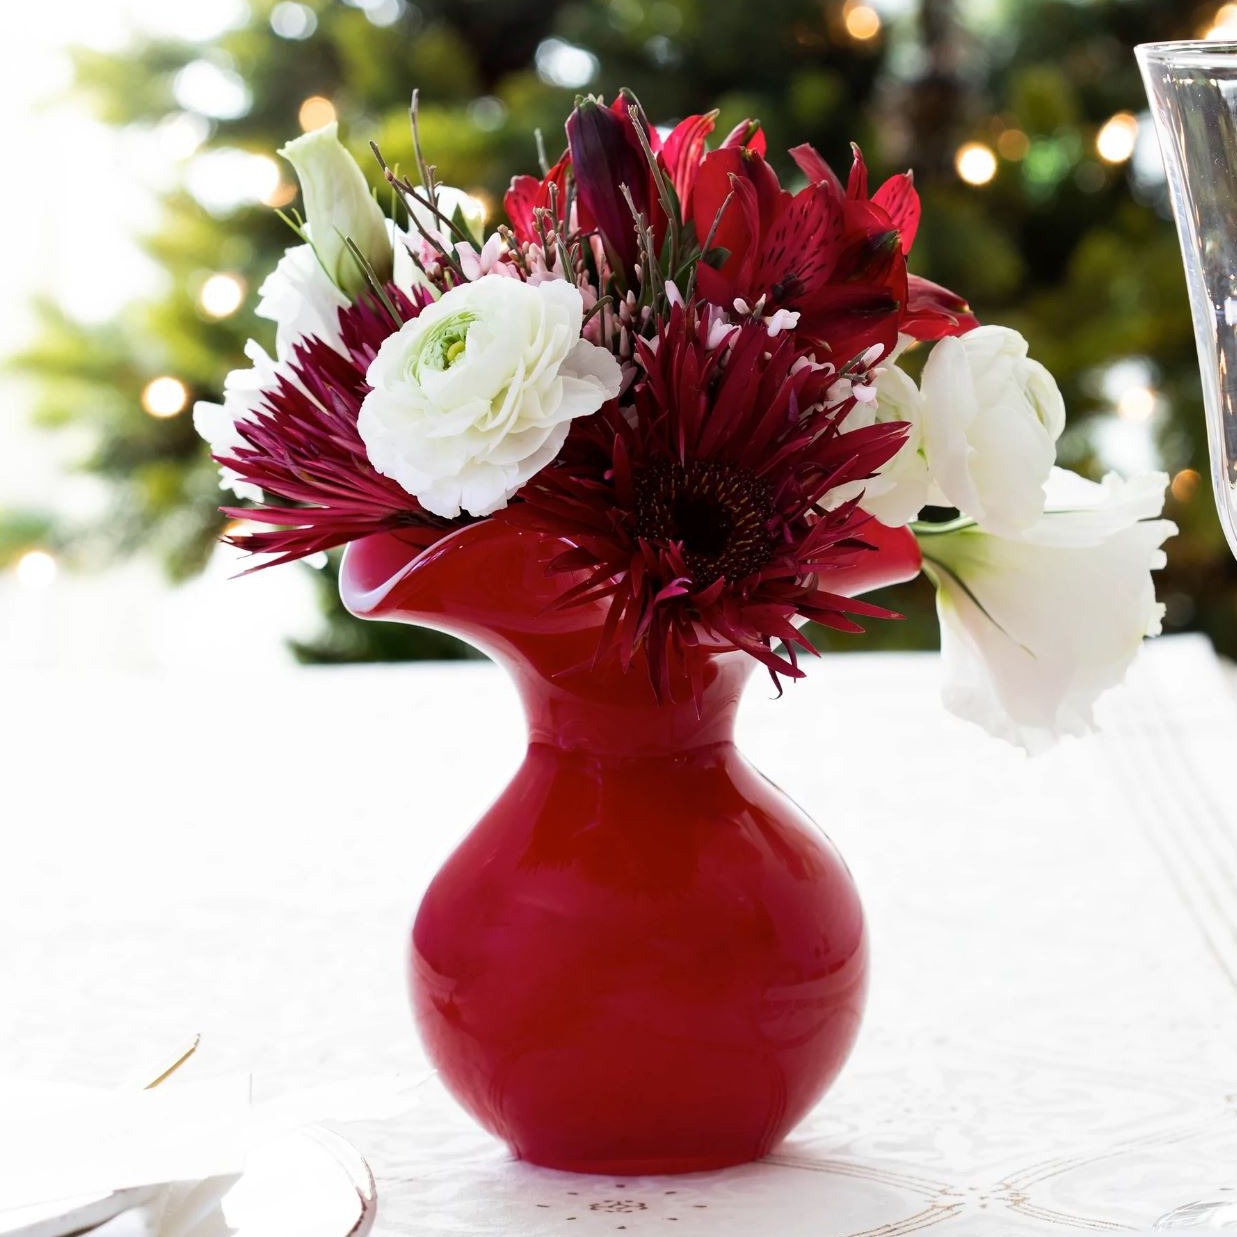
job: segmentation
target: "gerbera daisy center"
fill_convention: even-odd
[[[662,458],[650,461],[635,477],[635,509],[638,536],[652,543],[679,543],[694,586],[704,589],[721,577],[734,582],[751,575],[770,559],[773,542],[768,527],[775,510],[768,485],[751,471],[726,461],[676,461]]]

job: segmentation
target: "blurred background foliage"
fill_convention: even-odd
[[[0,510],[0,567],[37,542],[84,566],[140,552],[156,554],[174,580],[200,571],[222,526],[216,472],[190,423],[193,400],[217,398],[249,335],[269,342],[271,327],[253,316],[257,288],[292,238],[272,208],[295,205],[295,183],[273,151],[291,136],[335,118],[361,162],[373,138],[391,163],[410,164],[409,90],[420,88],[422,140],[442,179],[472,191],[497,211],[510,176],[536,168],[536,130],[554,159],[574,95],[631,86],[658,123],[718,106],[721,132],[746,115],[762,119],[779,173],[792,182],[786,147],[808,140],[843,170],[857,141],[876,177],[913,167],[925,210],[912,268],[967,295],[981,318],[1016,326],[1060,381],[1070,412],[1062,462],[1090,475],[1160,466],[1172,476],[1167,512],[1181,527],[1157,586],[1168,608],[1166,630],[1205,630],[1222,652],[1237,656],[1237,572],[1226,551],[1209,494],[1199,386],[1181,266],[1132,46],[1144,40],[1201,36],[1237,23],[1237,5],[1164,0],[578,0],[249,0],[244,19],[209,45],[150,38],[119,52],[77,52],[75,90],[106,123],[156,135],[177,175],[160,199],[160,223],[144,242],[167,276],[162,293],[129,306],[105,327],[78,322],[52,299],[40,305],[40,336],[13,364],[36,385],[36,423],[80,443],[78,467],[106,481],[110,509],[105,517],[77,523],[55,511]],[[332,561],[317,568],[324,620],[320,637],[296,648],[307,661],[459,655],[447,637],[351,620],[339,610]],[[938,637],[927,584],[885,598],[908,617],[837,648],[932,647]]]

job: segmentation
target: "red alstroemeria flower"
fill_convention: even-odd
[[[598,232],[614,270],[629,281],[640,252],[632,204],[652,229],[655,247],[660,251],[669,223],[644,146],[645,142],[678,198],[680,223],[690,220],[690,207],[696,176],[707,149],[706,142],[713,130],[716,113],[693,115],[678,123],[664,139],[646,118],[634,96],[624,90],[608,107],[595,98],[584,99],[573,111],[566,124],[568,150],[543,181],[527,176],[514,178],[504,202],[514,233],[521,242],[537,239],[536,210],[548,208],[550,183],[558,185],[559,202],[564,201],[563,172],[569,167],[576,186],[578,226],[582,232]],[[726,136],[720,149],[748,147],[763,154],[766,143],[757,123],[744,120]],[[622,190],[625,185],[633,201],[629,204]]]
[[[728,251],[718,268],[702,263],[697,272],[697,289],[704,298],[730,310],[737,298],[769,315],[780,309],[798,313],[797,334],[826,348],[839,369],[875,345],[887,353],[903,332],[922,339],[962,333],[977,324],[962,301],[944,290],[908,276],[905,260],[919,220],[919,202],[909,176],[891,178],[869,199],[866,169],[857,148],[847,189],[810,146],[790,152],[813,183],[794,195],[782,189],[769,165],[754,151],[717,150],[704,158],[697,176],[691,211],[697,232],[703,239],[715,227],[713,246]]]
[[[962,334],[978,325],[965,300],[953,292],[919,276],[908,274],[906,303],[900,327],[901,332],[923,341]],[[909,172],[889,177],[870,198],[871,204],[883,211],[898,232],[903,256],[908,258],[917,233],[921,215],[921,204],[913,183],[913,176]],[[811,182],[825,184],[840,198],[843,194],[841,183],[831,168],[810,144],[804,144],[788,152]],[[858,147],[853,147],[854,158],[844,197],[851,201],[869,201],[867,168]]]
[[[543,230],[556,230],[563,234],[567,232],[569,223],[564,214],[567,209],[567,178],[570,167],[570,157],[565,153],[541,181],[530,175],[515,176],[504,198],[504,207],[510,224],[519,244],[540,243]],[[539,217],[546,221],[543,226],[539,221]]]
[[[654,340],[637,341],[641,378],[634,389],[634,409],[608,404],[597,415],[577,421],[559,459],[524,486],[516,502],[494,517],[561,537],[573,546],[555,561],[556,569],[586,573],[564,601],[605,601],[608,609],[598,656],[615,647],[626,666],[643,648],[655,688],[664,695],[690,661],[683,653],[705,637],[748,652],[776,675],[802,676],[796,653],[815,650],[793,621],[809,618],[841,631],[859,631],[851,615],[890,617],[889,611],[830,592],[829,579],[871,551],[862,536],[869,518],[854,501],[824,512],[820,500],[834,487],[870,476],[902,446],[906,426],[892,422],[842,434],[837,426],[847,409],[808,408],[805,397],[817,378],[789,332],[771,338],[762,324],[750,321],[732,329],[727,342],[710,348],[711,315],[677,304]]]
[[[396,328],[388,312],[371,298],[365,297],[340,311],[339,324],[343,353],[315,336],[296,344],[289,367],[293,376],[283,376],[253,418],[238,422],[237,429],[248,444],[214,459],[263,491],[264,501],[253,506],[222,508],[231,517],[274,526],[271,530],[238,535],[227,540],[250,552],[275,555],[261,567],[293,560],[378,532],[400,529],[410,544],[429,546],[452,527],[470,520],[446,521],[430,514],[399,483],[375,471],[356,428],[361,402],[370,389],[364,377],[378,349]],[[422,307],[390,284],[385,293],[404,321],[415,317]]]

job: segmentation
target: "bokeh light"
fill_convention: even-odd
[[[152,417],[163,419],[175,416],[182,412],[187,405],[189,397],[188,390],[180,380],[170,376],[160,376],[150,381],[142,391],[141,402],[143,409]]]
[[[1172,479],[1170,486],[1171,494],[1175,500],[1182,503],[1189,502],[1196,494],[1202,481],[1201,474],[1193,468],[1185,468],[1176,473]]]
[[[15,566],[15,572],[18,583],[24,588],[35,590],[48,588],[56,577],[58,565],[54,557],[43,549],[32,549],[23,553],[18,559]]]
[[[324,127],[337,119],[336,109],[330,100],[322,96],[315,95],[305,99],[300,106],[298,113],[298,122],[303,132],[310,132]]]
[[[843,21],[847,34],[854,40],[863,42],[872,40],[880,34],[882,25],[880,16],[871,6],[858,0],[848,0],[843,9]]]
[[[203,312],[211,318],[220,319],[227,317],[236,312],[243,302],[246,289],[244,282],[236,275],[225,273],[217,273],[212,275],[203,283],[198,295],[198,303]]]
[[[186,182],[190,192],[203,207],[213,213],[224,214],[250,203],[259,202],[269,205],[280,205],[279,196],[283,187],[279,165],[271,157],[233,148],[223,148],[205,152],[193,158],[186,167]]]
[[[272,31],[279,37],[292,40],[301,40],[311,38],[317,27],[317,17],[313,9],[304,4],[284,0],[272,9],[269,19]]]
[[[978,142],[967,142],[959,148],[955,156],[955,168],[959,177],[968,184],[975,186],[987,185],[995,176],[998,167],[995,153],[985,144]]]
[[[1134,152],[1137,143],[1139,128],[1139,122],[1132,112],[1122,111],[1112,116],[1100,129],[1096,137],[1095,148],[1101,159],[1112,164],[1122,163],[1130,159]]]
[[[1139,423],[1149,421],[1156,410],[1157,397],[1155,391],[1147,386],[1132,386],[1123,391],[1117,401],[1117,413],[1123,420]]]
[[[235,119],[247,114],[252,104],[252,95],[243,78],[235,72],[205,59],[193,60],[177,73],[173,83],[173,94],[178,104],[187,111],[217,119]]]
[[[1214,15],[1209,26],[1202,33],[1202,37],[1209,40],[1237,40],[1237,3],[1226,3],[1219,8]]]
[[[997,140],[997,151],[1001,157],[1012,162],[1017,162],[1025,158],[1030,148],[1030,139],[1024,131],[1015,127],[1011,127],[1002,131]]]
[[[591,52],[556,38],[545,39],[537,48],[535,58],[538,75],[548,84],[569,89],[579,89],[589,84],[596,76],[600,69],[599,61]]]

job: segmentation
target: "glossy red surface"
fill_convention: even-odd
[[[426,892],[412,931],[411,986],[417,1021],[430,1056],[459,1102],[521,1158],[555,1168],[604,1173],[677,1172],[718,1167],[761,1157],[809,1110],[840,1069],[858,1032],[868,966],[863,914],[851,877],[831,844],[795,806],[746,762],[732,743],[734,711],[754,662],[744,654],[702,651],[705,686],[699,712],[685,689],[679,703],[657,703],[640,666],[623,675],[612,658],[593,668],[599,611],[545,609],[565,585],[544,572],[555,546],[489,521],[453,534],[414,560],[395,534],[372,537],[347,548],[340,591],[354,614],[437,627],[462,636],[505,664],[519,688],[529,722],[528,754],[509,786],[445,864]],[[919,568],[912,538],[898,530],[853,580],[854,590],[909,577]]]

